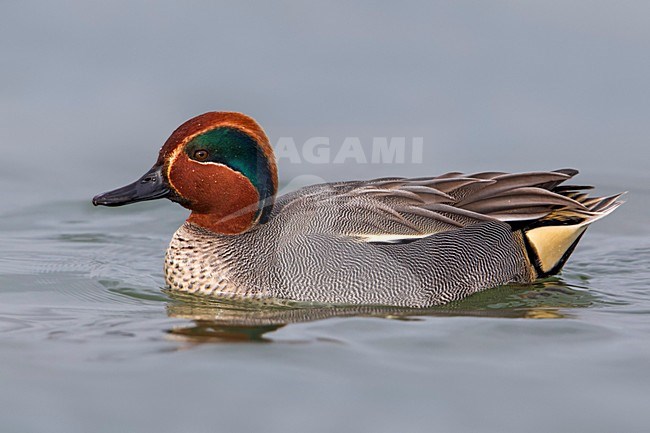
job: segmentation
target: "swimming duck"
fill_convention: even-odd
[[[527,283],[559,272],[589,225],[618,208],[620,194],[607,197],[589,197],[584,191],[593,187],[563,184],[578,173],[574,169],[509,174],[500,172],[466,174],[452,172],[434,177],[408,178],[397,177],[317,184],[278,197],[277,163],[265,132],[251,117],[235,112],[210,112],[192,118],[175,130],[164,144],[153,167],[135,183],[94,197],[93,205],[118,206],[141,201],[167,198],[191,210],[188,220],[175,232],[165,256],[165,280],[172,290],[216,297],[277,303],[379,305],[426,307],[457,300],[476,292],[509,283]]]

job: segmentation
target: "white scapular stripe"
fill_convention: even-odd
[[[426,234],[409,235],[397,234],[380,234],[374,235],[370,234],[366,235],[360,235],[359,238],[365,242],[376,243],[376,242],[387,243],[397,243],[404,240],[413,240],[427,237],[432,235],[434,233],[428,233]]]

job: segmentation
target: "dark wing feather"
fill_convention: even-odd
[[[291,207],[293,215],[300,215],[300,231],[328,232],[339,235],[355,237],[366,241],[391,242],[428,236],[435,233],[459,229],[479,222],[499,220],[519,225],[523,222],[543,220],[558,215],[562,218],[588,217],[616,205],[618,196],[603,198],[590,198],[583,191],[591,187],[559,186],[578,172],[569,168],[555,171],[507,174],[500,172],[486,172],[469,175],[453,172],[436,177],[410,178],[384,178],[367,181],[343,182],[312,186],[280,198],[278,204],[280,209]]]

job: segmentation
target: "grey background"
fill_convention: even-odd
[[[51,2],[35,2],[3,2],[0,6],[0,44],[3,62],[0,71],[0,181],[13,199],[2,208],[43,199],[83,198],[135,179],[151,165],[161,144],[182,121],[209,110],[237,110],[253,115],[264,127],[274,143],[281,136],[294,137],[298,146],[311,136],[329,136],[334,150],[346,136],[356,136],[369,147],[373,136],[424,137],[424,163],[408,167],[398,164],[341,166],[285,163],[279,169],[284,183],[303,173],[327,179],[433,174],[453,170],[533,170],[574,166],[583,170],[582,182],[619,179],[626,174],[645,177],[650,131],[650,26],[646,25],[650,10],[648,2],[535,1],[447,2],[326,2]]]

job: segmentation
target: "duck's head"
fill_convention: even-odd
[[[277,170],[272,148],[263,130],[252,118],[240,113],[228,112],[209,112],[190,119],[173,132],[161,148],[157,161],[151,169],[135,182],[124,187],[93,197],[93,205],[118,206],[142,201],[166,198],[179,203],[192,211],[187,221],[217,233],[230,234],[241,233],[268,219],[277,189]]]

